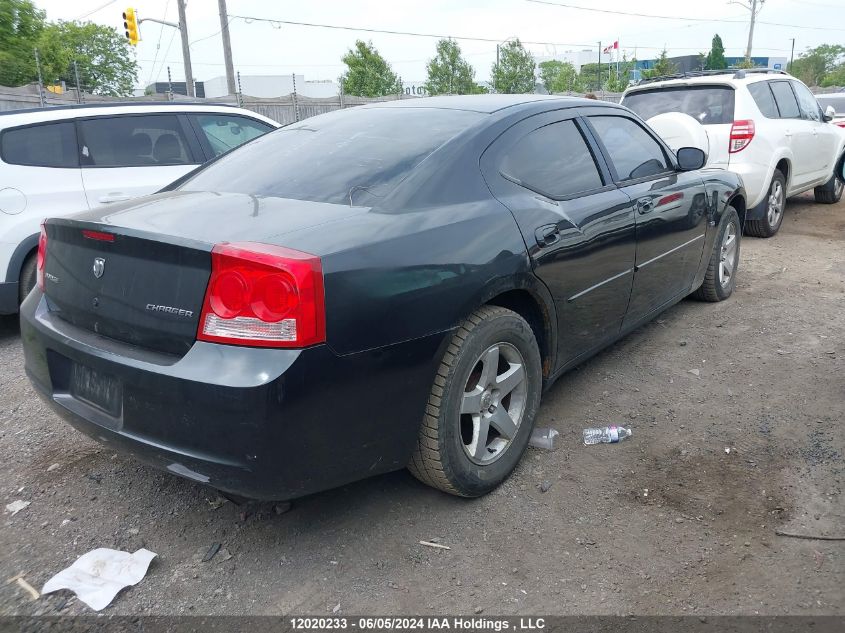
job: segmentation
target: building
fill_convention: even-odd
[[[288,95],[294,92],[294,84],[297,95],[314,98],[335,97],[339,91],[337,82],[330,80],[306,80],[304,75],[242,75],[240,77],[240,90],[243,95],[264,98],[270,98]],[[205,96],[210,98],[228,95],[227,83],[225,75],[203,81]]]
[[[138,96],[142,96],[145,94],[166,94],[172,86],[173,93],[187,96],[186,83],[183,81],[169,83],[167,82],[156,82],[148,85]],[[206,96],[204,88],[204,82],[195,82],[195,96],[202,99]]]

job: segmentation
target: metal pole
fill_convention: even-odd
[[[293,92],[292,94],[294,106],[295,121],[298,123],[300,115],[298,105],[296,86],[296,80],[295,73],[292,74],[293,86]]]
[[[76,59],[73,62],[75,77],[77,96],[77,104],[83,103],[82,94],[79,77],[78,69],[78,65]]]
[[[751,6],[750,8],[751,14],[749,32],[746,53],[745,55],[746,59],[750,59],[751,55],[755,22],[757,13],[757,0],[751,0]],[[762,1],[761,4],[762,7]]]
[[[195,97],[188,35],[186,19],[186,4],[185,0],[178,0],[179,27],[181,34],[183,60],[185,76],[186,90],[187,97]]]
[[[794,54],[795,38],[791,38],[792,45],[791,48],[790,60],[788,68],[788,72],[792,73],[792,67],[794,58]]]
[[[45,99],[43,82],[40,64],[40,60],[39,55],[37,48],[34,48],[34,54],[36,63],[38,80],[39,98],[39,102],[41,107],[45,107]]]
[[[344,109],[344,89],[343,78],[342,75],[339,79],[339,95],[340,109]]]
[[[241,82],[240,73],[238,70],[237,75],[237,98],[239,107],[243,107],[243,99]]]
[[[601,40],[598,43],[598,83],[597,90],[600,90],[601,86],[601,51],[602,53],[601,44]]]
[[[496,49],[496,74],[494,78],[494,82],[493,89],[494,87],[494,92],[499,93],[498,86],[499,69],[500,59],[500,46],[501,45],[497,44]]]
[[[172,85],[171,70],[169,66],[167,67],[168,85],[168,101],[172,101],[173,99],[173,92]]]
[[[235,83],[235,76],[233,64],[229,28],[229,23],[226,4],[226,0],[218,0],[224,59],[226,71],[228,94],[235,94],[236,90]]]

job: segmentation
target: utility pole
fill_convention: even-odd
[[[218,0],[224,58],[227,81],[227,89],[229,94],[236,94],[235,76],[233,64],[229,28],[229,23],[226,4],[226,0]]]
[[[600,91],[601,87],[601,55],[602,51],[601,46],[601,40],[598,43],[598,82],[597,91]]]
[[[35,48],[34,53],[37,71],[38,83],[39,99],[39,103],[41,107],[45,107],[46,103],[43,80],[42,77],[39,54],[37,48]]]
[[[183,59],[186,85],[186,93],[190,98],[195,96],[190,54],[186,16],[186,0],[178,0],[178,4],[179,26],[181,34]]]
[[[78,65],[76,60],[74,58],[73,63],[76,84],[77,98],[77,103],[80,104],[83,102],[78,70]]]
[[[766,0],[752,0],[738,1],[734,0],[729,3],[732,4],[738,4],[750,11],[750,19],[749,32],[747,46],[745,55],[746,59],[750,59],[752,50],[754,30],[757,15],[761,11]]]
[[[498,79],[499,75],[500,53],[500,46],[498,43],[496,46],[496,73],[494,78],[494,82],[493,89],[494,87],[494,92],[498,93]]]
[[[794,56],[794,54],[795,38],[791,38],[791,42],[792,42],[791,48],[790,61],[787,70],[789,71],[788,72],[792,73],[792,68]]]

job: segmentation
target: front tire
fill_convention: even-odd
[[[824,185],[814,188],[814,198],[817,203],[830,204],[835,204],[841,199],[845,188],[845,183],[834,173],[828,181]]]
[[[732,207],[728,207],[722,225],[715,241],[703,283],[692,295],[696,299],[711,302],[720,302],[731,296],[736,284],[736,274],[739,261],[741,232],[738,214]]]
[[[501,307],[483,306],[468,317],[453,336],[440,364],[431,391],[415,449],[408,467],[411,473],[423,483],[457,496],[476,497],[491,491],[505,480],[517,465],[528,444],[540,400],[542,378],[540,353],[536,338],[530,326],[520,315]]]
[[[746,221],[745,232],[751,236],[767,238],[776,234],[780,228],[783,218],[786,200],[785,176],[776,168],[772,178],[766,199],[763,204],[765,205],[763,218]]]

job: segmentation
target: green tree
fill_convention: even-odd
[[[427,65],[428,79],[426,85],[427,92],[431,95],[446,94],[472,94],[477,92],[477,86],[474,79],[475,72],[471,65],[462,57],[460,48],[456,41],[449,39],[441,39],[437,44],[435,57],[430,60]]]
[[[623,92],[630,85],[630,74],[636,64],[632,61],[628,61],[626,56],[618,65],[618,69],[615,64],[611,65],[607,68],[608,75],[603,88],[609,92]]]
[[[839,65],[830,72],[826,74],[824,78],[821,82],[821,87],[841,87],[845,86],[845,63]]]
[[[83,88],[94,93],[112,96],[130,96],[137,78],[138,65],[128,40],[114,28],[89,22],[85,23],[59,21],[48,25],[40,34],[38,47],[42,62],[42,73],[45,83],[64,81],[72,85],[76,84],[73,62],[77,63],[80,83]]]
[[[824,85],[828,74],[833,73],[845,62],[845,46],[824,44],[812,49],[809,49],[791,64],[789,69],[791,73],[800,79],[809,86],[817,86]]]
[[[601,83],[607,80],[608,72],[608,68],[607,64],[589,63],[581,66],[580,72],[578,78],[579,91],[597,91],[601,89]]]
[[[741,69],[752,69],[758,67],[751,58],[745,58],[740,62],[735,65],[736,68]]]
[[[724,47],[721,38],[717,33],[712,37],[711,48],[705,60],[705,69],[710,70],[718,70],[727,68],[727,64],[724,53]]]
[[[533,56],[522,45],[519,39],[515,39],[500,47],[499,63],[494,63],[491,70],[492,82],[495,92],[510,94],[533,93],[535,89],[535,70],[536,66]]]
[[[38,10],[30,0],[0,0],[0,85],[17,86],[25,84],[37,77],[33,48],[36,47],[38,39],[45,26],[45,11]]]
[[[540,79],[546,89],[550,94],[575,91],[577,90],[578,74],[573,65],[568,62],[557,60],[542,61],[538,66]]]
[[[677,72],[677,68],[673,62],[668,57],[667,51],[665,48],[660,54],[654,65],[651,69],[644,70],[642,74],[644,78],[650,78],[675,74]]]
[[[342,58],[343,63],[348,67],[342,78],[344,93],[351,95],[369,97],[376,97],[399,93],[401,89],[400,81],[387,62],[375,48],[371,42],[357,40],[353,48],[348,51]]]

